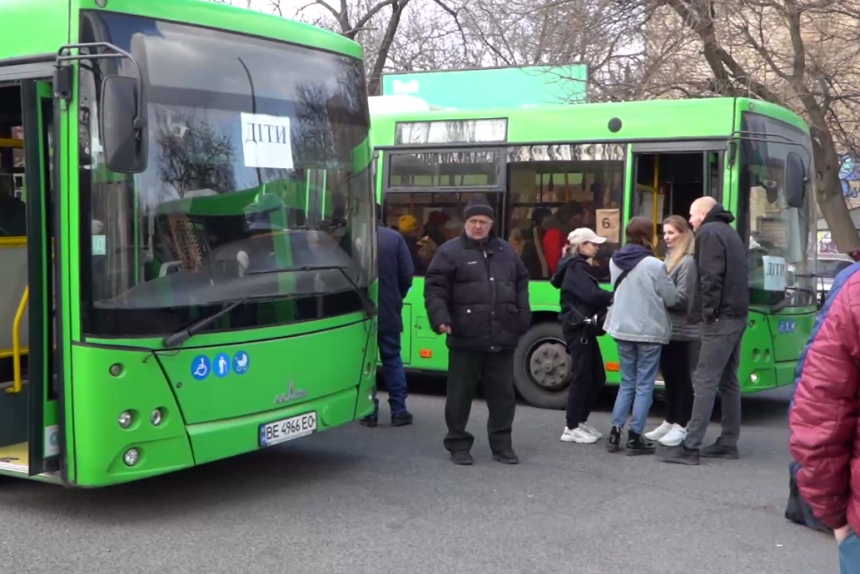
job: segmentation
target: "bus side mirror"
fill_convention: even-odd
[[[103,151],[108,169],[116,173],[137,174],[145,171],[148,163],[148,133],[146,117],[146,108],[137,79],[124,76],[112,75],[104,78],[101,89],[99,126]]]
[[[786,201],[790,207],[801,208],[804,206],[804,198],[806,186],[806,175],[804,165],[800,155],[794,152],[789,152],[786,157],[784,169],[784,175],[785,197]]]

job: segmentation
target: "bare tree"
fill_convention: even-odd
[[[756,97],[788,107],[805,117],[810,126],[817,174],[816,199],[837,245],[843,253],[860,246],[860,240],[847,208],[839,176],[842,154],[858,152],[856,129],[860,105],[860,2],[856,0],[652,0],[653,14],[683,25],[691,33],[689,46],[698,50],[698,58],[690,58],[677,77],[662,79],[687,93]]]

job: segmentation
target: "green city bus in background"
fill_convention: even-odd
[[[557,266],[555,237],[565,237],[572,228],[588,226],[608,239],[594,261],[594,274],[609,289],[609,257],[624,241],[624,225],[637,214],[654,220],[654,242],[659,256],[665,256],[661,222],[672,213],[688,218],[690,203],[706,194],[723,203],[737,218],[733,224],[749,247],[751,309],[739,372],[743,392],[750,393],[792,384],[799,356],[812,330],[817,310],[814,278],[815,240],[814,171],[808,125],[794,113],[773,104],[741,98],[724,98],[565,105],[535,105],[508,109],[442,110],[405,101],[396,111],[381,98],[371,98],[372,136],[376,164],[377,198],[383,205],[386,225],[398,227],[414,245],[417,279],[405,302],[402,359],[409,370],[444,371],[448,363],[444,337],[434,332],[426,316],[421,275],[438,244],[461,233],[461,212],[472,193],[485,193],[497,212],[495,232],[515,245],[531,275],[530,300],[534,320],[515,352],[515,383],[519,394],[532,406],[563,408],[571,369],[558,319],[559,293],[548,281]],[[600,338],[609,384],[620,383],[617,349],[610,336]]]
[[[0,5],[0,263],[4,277],[0,303],[0,473],[80,487],[98,487],[150,477],[246,453],[349,423],[371,412],[375,384],[377,280],[369,113],[361,47],[344,37],[275,16],[199,0],[7,0]]]

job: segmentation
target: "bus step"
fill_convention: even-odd
[[[29,451],[28,442],[17,444],[4,447],[0,447],[0,470],[24,473],[28,473],[29,469]]]

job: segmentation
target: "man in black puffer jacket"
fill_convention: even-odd
[[[489,412],[488,433],[493,459],[508,464],[518,464],[518,459],[512,448],[511,433],[516,403],[513,381],[513,355],[520,338],[530,326],[531,318],[528,295],[528,272],[510,244],[492,234],[494,212],[484,196],[475,195],[469,201],[463,215],[465,223],[462,236],[448,241],[437,250],[427,270],[425,278],[425,303],[431,325],[436,332],[448,334],[449,358],[445,415],[448,431],[443,444],[457,464],[473,464],[470,451],[475,438],[465,430],[478,382],[482,382]]]

